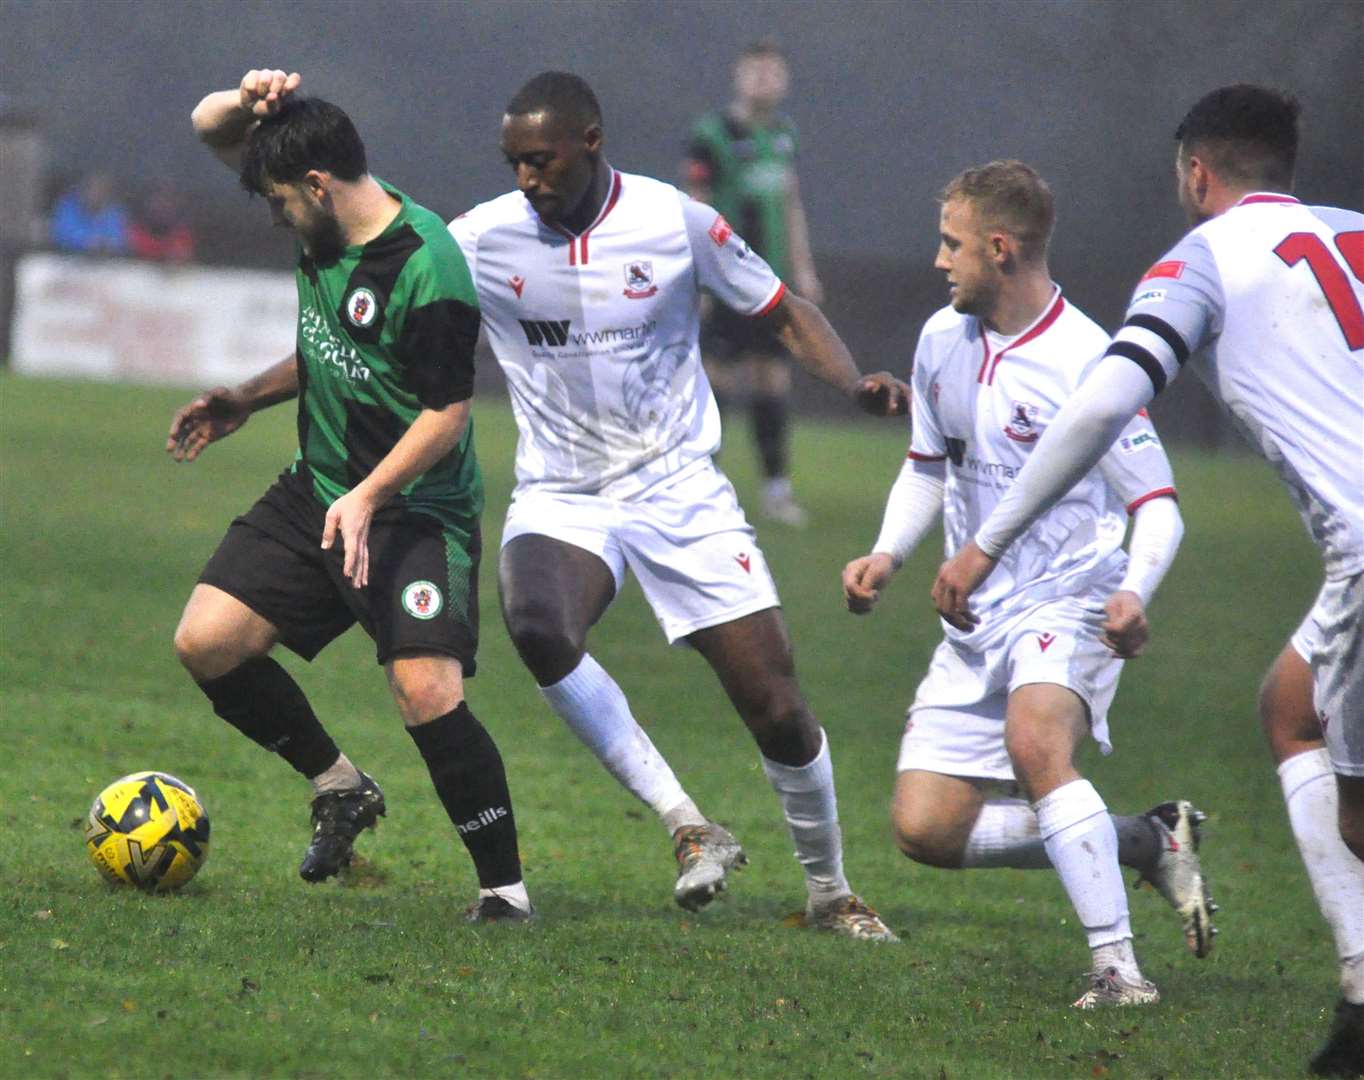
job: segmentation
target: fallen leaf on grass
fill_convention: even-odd
[[[801,910],[788,914],[780,920],[780,925],[784,928],[806,928],[807,922],[805,911]]]
[[[50,940],[50,947],[56,951],[62,951],[71,948],[68,942],[59,938],[55,938]]]
[[[43,909],[34,912],[33,917],[40,921],[46,921],[52,919],[53,913],[51,909]]]
[[[254,979],[250,977],[241,977],[240,993],[244,995],[249,993],[258,992],[260,988],[260,984]]]

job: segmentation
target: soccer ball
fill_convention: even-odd
[[[147,771],[127,775],[109,784],[93,802],[85,828],[87,852],[105,879],[114,884],[130,884],[150,892],[175,891],[192,879],[207,858],[210,827],[207,813],[193,788],[166,773]]]

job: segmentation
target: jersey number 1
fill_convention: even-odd
[[[1364,312],[1344,272],[1329,251],[1320,236],[1307,232],[1297,232],[1286,237],[1273,251],[1289,267],[1306,260],[1346,340],[1348,348],[1353,351],[1364,348]],[[1336,234],[1335,244],[1357,280],[1364,282],[1364,230]]]

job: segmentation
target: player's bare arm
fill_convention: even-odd
[[[463,436],[469,420],[471,402],[467,399],[439,409],[424,409],[406,432],[366,478],[332,504],[326,515],[321,547],[330,550],[339,534],[344,552],[343,573],[356,589],[368,585],[369,555],[367,540],[374,513],[412,481],[427,471],[455,448]]]
[[[795,289],[798,294],[816,304],[824,302],[824,291],[816,271],[812,248],[809,237],[808,222],[800,195],[799,182],[793,170],[788,177],[785,213]]]
[[[196,135],[230,168],[239,169],[242,148],[251,130],[260,119],[277,113],[282,104],[301,84],[301,76],[296,72],[291,73],[276,69],[254,69],[246,72],[237,88],[214,92],[204,97],[192,112],[191,119]]]
[[[174,414],[168,433],[166,449],[177,462],[193,462],[206,446],[233,433],[245,423],[252,413],[298,396],[297,358],[291,355],[235,388],[219,386],[202,393]]]
[[[904,415],[908,410],[909,392],[907,386],[888,372],[861,375],[847,348],[818,307],[811,302],[788,291],[768,316],[784,346],[807,372],[853,399],[863,410],[875,415],[889,416]]]

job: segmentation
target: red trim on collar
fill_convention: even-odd
[[[611,188],[607,199],[597,216],[589,226],[580,234],[575,234],[560,224],[540,217],[541,223],[569,240],[569,266],[587,265],[588,259],[588,236],[605,218],[619,201],[623,185],[621,175],[618,171],[613,170]]]
[[[1290,195],[1267,193],[1257,193],[1244,196],[1234,205],[1238,206],[1259,203],[1291,203],[1295,204],[1301,201]]]
[[[1054,302],[1031,328],[991,357],[984,326],[981,326],[981,337],[984,354],[977,378],[977,382],[993,384],[996,370],[1000,361],[1007,352],[1035,339],[1047,330],[1059,317],[1066,304],[1058,288]]]

